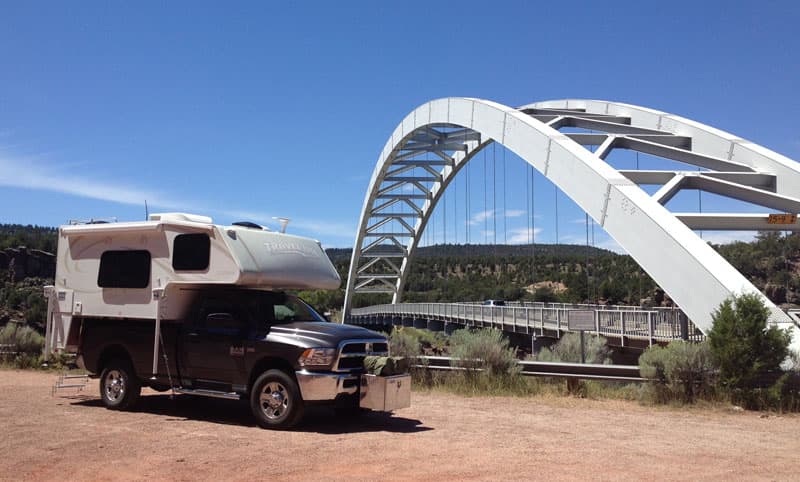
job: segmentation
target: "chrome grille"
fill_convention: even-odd
[[[363,361],[366,356],[388,356],[389,352],[388,341],[384,339],[364,339],[362,340],[346,340],[340,343],[338,352],[339,354],[333,369],[335,371],[345,372],[363,370]]]

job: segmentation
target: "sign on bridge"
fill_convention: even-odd
[[[572,310],[568,312],[568,327],[570,331],[592,331],[596,329],[595,316],[595,311],[591,310]]]

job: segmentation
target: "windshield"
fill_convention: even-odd
[[[272,308],[274,319],[274,323],[281,323],[299,321],[325,321],[325,319],[317,313],[308,305],[299,298],[287,294],[284,301],[272,303]]]
[[[276,324],[296,322],[311,322],[326,321],[325,319],[299,298],[295,296],[283,293],[269,292],[262,292],[252,302],[250,308],[254,315],[256,320],[262,320],[267,324]]]

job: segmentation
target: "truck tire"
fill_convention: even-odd
[[[265,372],[258,377],[254,383],[251,391],[250,404],[252,412],[259,426],[269,429],[285,429],[296,425],[302,417],[304,409],[303,401],[297,384],[293,377],[280,370],[274,369]]]
[[[100,391],[101,399],[106,408],[114,410],[128,410],[132,409],[140,397],[141,389],[141,384],[134,372],[129,362],[125,360],[113,359],[106,366],[103,370],[100,377]]]

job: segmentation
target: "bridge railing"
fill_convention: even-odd
[[[352,309],[350,321],[357,323],[366,318],[387,316],[397,318],[436,320],[480,327],[485,326],[511,331],[520,331],[543,334],[550,333],[560,336],[562,332],[569,332],[569,311],[590,309],[588,305],[551,304],[495,306],[473,303],[398,303]],[[593,309],[596,328],[590,332],[608,336],[653,340],[668,340],[681,339],[700,340],[703,336],[685,317],[680,310],[670,309],[653,310],[640,308],[630,309],[618,308]]]

